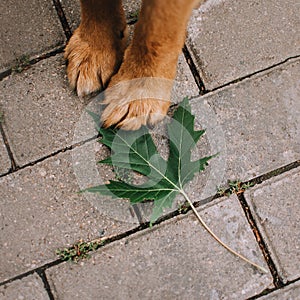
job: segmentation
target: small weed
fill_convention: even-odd
[[[94,251],[100,247],[102,245],[103,245],[104,241],[99,241],[85,242],[81,241],[69,248],[59,249],[56,250],[56,254],[64,261],[73,261],[77,262],[79,259],[88,258],[90,257],[89,252]]]
[[[3,123],[4,121],[4,115],[0,110],[0,123]]]
[[[16,65],[12,68],[12,71],[16,73],[20,73],[25,70],[30,66],[30,60],[29,56],[25,55],[22,55],[21,57],[17,59]]]
[[[189,203],[182,203],[184,204],[180,204],[178,208],[178,212],[181,214],[183,214],[187,213],[190,208],[190,207]]]
[[[250,182],[244,183],[243,183],[239,181],[232,181],[234,182],[229,182],[229,186],[230,186],[231,193],[239,194],[244,192],[244,191],[248,189],[254,185],[255,184]]]
[[[217,194],[220,196],[225,196],[229,197],[232,194],[236,194],[238,195],[242,193],[254,185],[255,184],[251,182],[241,183],[243,182],[236,180],[238,181],[230,181],[228,182],[229,188],[222,188],[222,187],[217,189]]]
[[[227,196],[227,198],[230,194],[230,192],[228,191],[229,190],[223,187],[217,187],[217,195],[220,196]]]

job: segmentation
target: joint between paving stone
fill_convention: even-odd
[[[285,288],[289,286],[298,282],[300,282],[300,278],[297,278],[297,279],[287,282],[281,287],[277,288],[276,287],[272,288],[269,288],[265,290],[260,293],[249,298],[246,300],[253,300],[260,299],[262,297],[269,295],[274,292],[279,291],[283,288]]]
[[[0,81],[14,73],[21,73],[25,70],[29,68],[39,62],[45,59],[47,59],[63,52],[65,47],[64,44],[63,46],[59,46],[52,50],[48,52],[38,55],[37,56],[30,59],[26,64],[22,64],[22,63],[17,66],[18,65],[13,66],[10,68],[0,73]],[[19,68],[17,71],[16,68]]]
[[[2,136],[4,144],[8,154],[8,156],[10,160],[11,166],[9,171],[7,172],[9,173],[16,170],[18,168],[11,149],[5,132],[1,123],[0,121],[0,133]]]
[[[264,296],[266,296],[275,291],[281,289],[279,288],[268,288],[264,290],[260,293],[249,298],[246,299],[249,300],[255,300],[260,298]]]
[[[53,0],[53,3],[55,7],[56,11],[61,23],[63,29],[66,37],[68,42],[72,35],[72,31],[70,26],[67,20],[66,16],[59,0]]]
[[[53,294],[49,283],[46,275],[44,270],[39,269],[38,271],[37,269],[37,273],[38,275],[41,279],[43,283],[44,287],[44,288],[46,291],[49,298],[49,300],[54,300],[55,298]]]
[[[60,259],[56,259],[46,264],[33,269],[25,272],[13,277],[3,281],[4,282],[0,282],[0,287],[4,285],[9,284],[17,280],[20,280],[31,275],[35,274],[35,273],[39,275],[39,273],[44,272],[48,269],[57,265],[61,264],[64,261]]]
[[[192,74],[195,81],[198,87],[199,91],[199,95],[203,95],[207,93],[209,91],[207,91],[203,81],[198,71],[190,53],[186,45],[184,45],[184,47],[182,49],[183,54]]]
[[[6,77],[7,77],[12,74],[12,68],[11,68],[9,69],[8,69],[0,73],[0,81],[4,79]]]
[[[196,202],[194,204],[195,208],[208,203],[218,198],[225,196],[229,196],[232,194],[237,194],[235,195],[243,194],[248,188],[256,186],[272,178],[283,174],[299,167],[300,165],[300,159],[289,164],[273,170],[267,173],[263,174],[259,176],[243,182],[237,181],[232,181],[228,180],[228,183],[234,183],[234,186],[231,186],[227,188],[226,187],[222,188],[214,195]]]
[[[158,225],[162,224],[162,223],[180,215],[184,215],[191,211],[191,207],[187,207],[186,209],[182,210],[178,209],[162,216],[150,226],[150,222],[146,221],[141,222],[138,226],[126,231],[119,234],[101,238],[97,238],[93,240],[86,241],[80,242],[83,244],[90,245],[94,244],[93,248],[87,250],[84,254],[90,255],[88,253],[94,252],[99,249],[112,243],[124,239],[128,238],[133,235]],[[82,257],[76,255],[71,257],[69,256],[65,260],[62,255],[59,263],[62,262],[68,260],[76,261]],[[72,246],[61,251],[68,250],[72,250],[77,248],[79,244],[73,244]],[[142,221],[142,217],[141,220]]]
[[[284,286],[284,283],[271,256],[270,252],[257,225],[250,208],[244,196],[244,193],[239,193],[241,194],[237,194],[237,196],[243,210],[247,220],[250,226],[252,231],[265,259],[273,278],[273,283],[276,288],[280,288]]]
[[[65,261],[61,258],[58,259],[44,265],[28,271],[24,273],[18,275],[12,278],[6,280],[2,282],[0,282],[0,286],[2,286],[8,284],[26,277],[36,273],[41,277],[42,274],[45,274],[45,270],[46,270],[52,267],[60,264],[64,262]],[[141,231],[149,228],[149,222],[145,222],[134,228],[119,234],[111,236],[106,239],[104,243],[100,243],[98,247],[95,247],[94,251],[95,251],[102,247],[119,240],[129,237],[134,234]],[[156,221],[153,225],[154,226],[159,224],[173,217],[178,215],[180,213],[176,210],[174,214],[174,211],[167,215],[162,217]],[[46,285],[50,287],[48,280],[47,281]],[[67,249],[71,249],[75,246],[74,245],[70,247]],[[85,242],[87,243],[91,243],[94,241],[88,241],[90,242]],[[45,285],[44,279],[46,278],[42,278],[42,279]]]
[[[14,173],[20,170],[24,169],[28,167],[31,167],[46,160],[59,154],[62,153],[69,151],[71,151],[76,148],[81,146],[98,138],[100,137],[98,136],[94,136],[96,137],[92,137],[84,141],[73,144],[62,149],[60,149],[50,154],[40,158],[34,161],[32,161],[21,166],[16,165],[15,160],[14,161],[14,165],[15,167],[10,169],[8,172],[0,175],[0,178],[12,173]],[[13,154],[11,152],[11,154],[13,158]],[[1,123],[0,125],[0,130],[1,128]]]
[[[207,90],[206,93],[214,92],[234,84],[239,83],[247,79],[249,79],[253,77],[262,73],[270,71],[275,68],[285,64],[291,61],[292,61],[296,60],[300,58],[300,55],[294,55],[296,56],[289,57],[284,60],[280,62],[270,66],[263,69],[258,70],[254,72],[241,77],[233,80],[217,87],[210,90]]]
[[[278,176],[291,170],[294,169],[298,168],[300,165],[300,159],[289,164],[273,170],[267,173],[263,174],[248,181],[244,182],[244,184],[253,184],[253,186],[256,185],[260,184],[274,177]]]

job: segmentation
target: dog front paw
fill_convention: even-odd
[[[124,130],[136,130],[143,126],[149,125],[150,126],[154,125],[162,120],[165,116],[167,114],[170,103],[170,92],[173,84],[172,80],[163,78],[147,77],[136,78],[129,80],[121,80],[117,74],[112,80],[112,84],[110,86],[105,92],[105,97],[104,104],[108,104],[107,105],[102,114],[103,127],[109,127],[114,125]],[[116,79],[119,82],[116,84]]]
[[[124,36],[117,39],[114,36],[106,37],[100,35],[90,36],[86,38],[87,33],[81,31],[80,26],[74,33],[65,49],[65,58],[68,62],[67,69],[67,74],[70,85],[73,89],[77,91],[78,96],[84,96],[96,91],[101,91],[106,87],[110,79],[117,71],[121,63],[126,43]]]

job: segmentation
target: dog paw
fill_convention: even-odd
[[[142,100],[135,100],[125,105],[119,106],[121,105],[110,104],[105,110],[102,117],[103,124],[105,128],[115,125],[120,128],[124,130],[136,130],[145,125],[152,126],[159,122],[164,118],[167,113],[170,103],[169,101],[163,101],[155,99],[144,99]]]
[[[129,80],[121,80],[117,75],[113,79],[109,87],[105,92],[105,97],[104,104],[108,104],[107,105],[103,112],[101,117],[104,127],[109,127],[114,125],[124,130],[136,130],[144,125],[153,126],[164,118],[168,111],[170,103],[170,95],[173,83],[172,80],[161,78],[147,77],[137,78]],[[119,82],[116,85],[115,83],[117,77]]]
[[[68,62],[67,67],[67,74],[70,85],[73,89],[77,91],[78,96],[84,96],[96,91],[101,91],[106,87],[110,79],[117,71],[121,63],[126,44],[126,38],[121,35],[117,38],[112,36],[106,37],[101,36],[101,34],[96,34],[87,38],[87,34],[81,31],[80,26],[74,33],[66,47],[65,52],[65,58]]]

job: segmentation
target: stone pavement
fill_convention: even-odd
[[[300,299],[300,79],[299,4],[297,0],[257,1],[210,0],[194,12],[189,25],[185,48],[179,60],[177,76],[173,92],[173,102],[178,102],[185,96],[191,97],[192,110],[196,117],[195,127],[207,129],[205,138],[198,143],[195,155],[206,155],[220,152],[219,156],[212,160],[207,170],[195,178],[187,190],[205,221],[221,239],[241,254],[268,269],[268,273],[264,274],[226,251],[201,227],[192,213],[180,214],[176,207],[161,222],[150,228],[144,223],[149,217],[148,207],[140,206],[133,209],[127,201],[77,194],[79,189],[99,179],[105,181],[115,176],[109,168],[95,166],[94,161],[84,159],[90,151],[95,158],[105,157],[107,150],[93,139],[86,141],[86,135],[76,134],[88,101],[78,98],[70,89],[66,80],[63,48],[71,32],[79,24],[79,5],[77,0],[34,0],[24,1],[10,0],[0,3],[1,18],[0,75],[0,224],[1,230],[0,299],[11,299],[123,299]],[[56,250],[71,247],[80,241],[86,242],[105,236],[112,237],[106,245],[90,253],[92,257],[75,262],[63,262],[56,254]],[[126,0],[124,4],[129,24],[134,24],[139,2]],[[217,187],[229,187],[235,181],[244,182],[235,185],[236,191],[229,196],[217,191]],[[163,139],[158,139],[158,147],[164,151]],[[95,177],[87,175],[93,168]],[[79,128],[89,131],[87,125]]]

